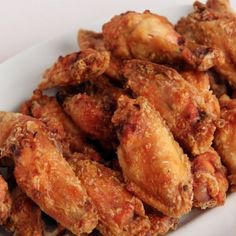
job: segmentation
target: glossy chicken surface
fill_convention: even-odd
[[[223,52],[224,58],[224,62],[216,63],[214,68],[227,80],[234,86],[236,86],[236,50],[235,46],[236,40],[235,41],[236,33],[236,18],[235,14],[231,11],[229,6],[229,2],[224,0],[211,0],[205,5],[198,2],[194,2],[194,12],[189,14],[187,17],[183,17],[176,25],[176,30],[185,37],[185,38],[207,46],[211,46],[219,49]]]
[[[83,160],[76,163],[72,163],[72,166],[77,176],[78,176],[95,206],[97,207],[98,211],[99,222],[97,229],[104,235],[125,235],[129,236],[134,235],[147,235],[150,229],[150,223],[148,218],[145,214],[142,202],[127,191],[119,179],[119,175],[114,171],[98,163],[86,160]]]
[[[194,155],[201,153],[209,149],[213,140],[215,128],[214,120],[217,119],[217,114],[213,113],[215,109],[215,103],[210,110],[204,98],[204,92],[199,92],[196,88],[181,77],[181,75],[171,68],[141,60],[131,60],[126,63],[124,70],[124,75],[128,80],[128,85],[133,92],[137,95],[146,97],[149,101],[161,115],[172,132],[174,136],[186,150]]]
[[[222,125],[216,131],[214,142],[215,148],[220,155],[224,164],[227,167],[232,191],[236,190],[235,184],[236,186],[236,101],[235,99],[231,99],[227,96],[225,95],[220,98]]]
[[[193,205],[202,209],[209,208],[224,204],[226,197],[226,193],[228,189],[228,181],[226,175],[226,168],[222,165],[220,156],[218,154],[215,150],[211,148],[206,152],[195,157],[193,161],[192,161],[193,183],[194,198]]]
[[[6,223],[6,221],[10,214],[12,205],[12,202],[8,188],[8,186],[6,182],[0,174],[0,225],[2,225]]]
[[[59,86],[71,85],[80,83],[90,79],[95,78],[104,73],[108,66],[109,65],[110,57],[108,52],[99,52],[95,50],[91,49],[86,50],[70,54],[63,57],[59,57],[57,62],[50,68],[45,71],[43,78],[38,87],[40,89],[45,89],[54,87]]]
[[[127,185],[128,190],[132,192],[146,203],[168,216],[178,217],[190,211],[192,206],[192,179],[189,160],[173,137],[169,130],[166,126],[160,115],[148,101],[144,98],[140,97],[136,100],[129,99],[128,97],[122,96],[119,100],[119,105],[118,109],[115,113],[112,120],[117,129],[118,137],[120,141],[120,145],[118,148],[118,157]]]
[[[14,235],[21,236],[43,236],[43,223],[41,217],[41,211],[39,207],[30,199],[18,188],[16,188],[11,195],[12,196],[12,200],[13,202],[10,216],[7,225],[7,229],[14,233]]]
[[[88,198],[85,190],[69,165],[63,158],[55,143],[53,138],[48,136],[45,125],[40,121],[27,116],[15,113],[0,112],[0,128],[1,132],[0,141],[0,147],[2,151],[1,155],[12,157],[15,163],[14,175],[19,186],[41,209],[75,234],[79,234],[85,232],[89,233],[96,227],[97,221],[97,213],[95,208]]]

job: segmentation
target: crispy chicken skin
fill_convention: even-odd
[[[55,139],[49,136],[45,126],[41,121],[35,119],[21,114],[0,112],[0,128],[1,132],[0,141],[1,156],[13,157],[15,164],[14,175],[18,185],[42,210],[62,225],[70,230],[75,234],[79,235],[84,232],[89,233],[96,227],[97,221],[97,213],[95,208],[88,197],[85,190],[69,165],[64,159],[61,153],[57,148]]]
[[[73,120],[78,127],[84,132],[88,134],[92,137],[99,140],[103,140],[105,142],[112,139],[114,136],[113,128],[111,123],[112,111],[107,107],[103,101],[102,97],[88,95],[84,93],[85,94],[78,94],[74,96],[69,98],[63,103],[63,107],[65,111]]]
[[[3,225],[6,221],[10,214],[12,203],[12,202],[9,191],[8,190],[8,186],[6,182],[0,174],[0,225]]]
[[[146,235],[150,228],[150,223],[147,216],[145,216],[144,208],[142,202],[126,190],[124,186],[120,181],[116,172],[96,162],[85,160],[83,160],[76,163],[72,163],[72,166],[76,174],[81,181],[92,201],[98,210],[99,222],[97,228],[103,235],[112,236],[118,235],[122,236],[127,235],[127,236],[136,235]]]
[[[215,65],[215,69],[227,80],[233,85],[236,86],[236,52],[235,48],[236,26],[236,15],[229,11],[228,12],[226,6],[228,5],[227,1],[217,0],[211,0],[213,1],[208,1],[207,5],[202,4],[199,2],[195,2],[194,7],[194,12],[189,14],[187,17],[184,17],[177,23],[176,28],[177,31],[188,39],[207,46],[211,46],[215,47],[219,49],[223,52],[225,58],[225,62],[218,64],[217,62]],[[222,8],[226,10],[222,10]]]
[[[80,152],[89,155],[93,156],[93,158],[98,159],[100,158],[98,153],[89,145],[85,141],[84,135],[73,122],[66,114],[58,103],[55,97],[50,97],[42,94],[42,91],[38,90],[35,90],[33,95],[31,99],[22,105],[20,111],[24,114],[31,114],[35,118],[40,120],[44,122],[50,132],[51,137],[52,136],[61,144],[64,157],[72,156],[74,152]]]
[[[30,199],[18,188],[15,188],[11,195],[13,203],[12,206],[11,212],[7,225],[7,229],[14,233],[14,235],[21,236],[43,236],[43,224],[41,218],[41,211],[39,207]]]
[[[211,145],[214,137],[215,126],[214,122],[217,118],[217,114],[213,113],[211,108],[209,109],[203,94],[199,92],[196,88],[181,77],[174,69],[164,66],[140,60],[131,60],[126,63],[124,70],[124,75],[128,80],[128,86],[137,95],[146,97],[149,101],[161,115],[177,140],[188,152],[194,155],[207,151]]]
[[[213,66],[217,58],[218,61],[218,52],[217,52],[211,48],[191,43],[189,49],[187,45],[188,44],[182,36],[174,30],[174,26],[165,17],[154,14],[149,11],[145,11],[144,13],[128,12],[112,18],[111,21],[103,25],[103,34],[106,48],[111,51],[112,55],[118,58],[127,59],[137,58],[138,59],[144,59],[158,63],[177,64],[184,61],[193,67],[201,70],[205,70]]]
[[[217,98],[210,89],[210,77],[207,72],[195,71],[183,71],[185,72],[181,72],[181,76],[187,81],[195,87],[196,87],[199,92],[201,93],[204,99],[208,109],[208,112],[216,116],[214,117],[219,118],[220,116],[220,106]]]
[[[93,31],[85,30],[79,30],[77,39],[78,43],[79,46],[81,50],[85,50],[89,48],[96,49],[94,50],[101,51],[107,51],[104,44],[103,34],[101,33],[97,33]],[[110,55],[110,63],[107,69],[106,68],[105,74],[107,75],[111,78],[117,79],[121,79],[122,75],[121,70],[122,66],[122,62],[119,58],[115,57],[112,55]]]
[[[70,54],[63,57],[59,57],[57,62],[50,68],[45,71],[43,78],[38,87],[40,89],[45,89],[54,87],[59,86],[66,86],[80,83],[91,79],[99,76],[104,73],[108,66],[109,65],[110,57],[108,52],[99,52],[95,50],[91,49],[87,49],[82,51]]]
[[[202,209],[210,208],[224,204],[226,197],[226,193],[228,189],[228,181],[226,175],[226,168],[221,164],[221,160],[219,155],[215,150],[211,148],[206,152],[195,157],[193,161],[192,161],[193,183],[194,198],[193,205]]]
[[[231,99],[227,96],[225,95],[220,98],[221,113],[221,117],[223,122],[221,127],[217,128],[215,135],[214,144],[215,148],[221,157],[222,161],[225,165],[229,173],[229,180],[232,187],[231,188],[232,191],[236,191],[236,136],[236,99]]]
[[[146,203],[168,216],[179,217],[191,210],[192,204],[192,179],[189,161],[165,124],[160,115],[150,103],[145,98],[140,97],[135,100],[122,96],[119,100],[119,106],[114,115],[112,120],[117,129],[117,132],[120,143],[118,150],[118,157],[127,185],[128,190],[132,192]]]

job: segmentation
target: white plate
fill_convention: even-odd
[[[31,96],[32,92],[36,87],[41,78],[43,71],[55,61],[59,55],[63,55],[78,50],[76,43],[76,30],[42,44],[30,49],[29,49],[0,65],[0,110],[11,111],[16,111],[20,103]],[[120,0],[120,2],[108,0],[92,1],[93,7],[97,9],[95,17],[96,21],[86,21],[86,18],[90,11],[91,4],[86,1],[80,2],[80,10],[78,10],[78,28],[85,28],[93,30],[100,30],[102,24],[115,14],[130,10],[142,11],[148,9],[159,14],[167,16],[174,23],[179,17],[187,14],[191,9],[191,3],[194,1],[186,0],[174,0],[170,1],[156,0],[141,0],[137,1],[133,0]],[[178,230],[167,235],[176,236],[223,236],[236,236],[236,194],[231,194],[228,198],[224,206],[202,212],[197,210],[184,218]],[[236,1],[234,1],[233,5],[236,10]],[[0,230],[0,235],[3,235]]]

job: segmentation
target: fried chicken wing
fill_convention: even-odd
[[[77,39],[80,49],[83,50],[90,48],[94,49],[98,51],[107,51],[104,44],[103,34],[101,33],[97,33],[92,31],[84,30],[79,30]],[[119,58],[115,57],[112,55],[110,55],[110,63],[108,67],[105,72],[105,74],[109,76],[111,78],[117,79],[121,79],[122,75],[121,70],[122,66],[122,62]]]
[[[173,27],[169,21],[164,17],[154,14],[148,11],[143,12],[145,13],[128,12],[112,18],[111,21],[103,25],[103,34],[105,42],[105,46],[117,57],[125,59],[138,58],[142,59],[146,59],[158,62],[178,60],[182,58],[181,52],[183,48],[184,39],[176,32],[174,31]]]
[[[144,59],[158,63],[179,64],[184,61],[191,65],[191,66],[200,70],[205,70],[211,67],[215,64],[214,60],[218,60],[218,53],[213,49],[195,44],[192,43],[188,49],[187,43],[183,37],[174,30],[174,26],[165,17],[154,14],[149,11],[145,11],[144,13],[128,12],[112,18],[111,21],[103,25],[103,34],[106,48],[107,47],[115,57],[125,59],[133,59],[131,58]]]
[[[16,188],[11,195],[12,195],[12,200],[13,202],[10,216],[7,225],[7,229],[14,233],[14,235],[21,236],[43,236],[43,228],[41,216],[41,211],[39,207],[30,199],[18,188]]]
[[[40,89],[45,89],[54,87],[59,86],[66,86],[80,83],[84,81],[92,79],[104,73],[108,66],[109,65],[110,57],[108,52],[99,52],[95,50],[91,49],[88,49],[75,53],[70,54],[63,57],[59,57],[57,62],[50,68],[45,71],[43,78],[38,87]]]
[[[98,163],[90,161],[83,160],[76,163],[71,163],[76,174],[81,181],[92,201],[98,210],[99,222],[97,229],[104,235],[118,235],[123,236],[140,235],[146,235],[150,228],[150,223],[145,214],[142,202],[127,191],[120,181],[116,172]]]
[[[75,175],[69,164],[65,161],[61,153],[58,149],[54,138],[49,136],[45,125],[40,121],[30,117],[15,113],[0,112],[0,131],[1,129],[0,142],[1,156],[7,156],[13,158],[15,163],[14,175],[19,186],[42,210],[62,225],[70,230],[75,234],[79,235],[84,232],[89,233],[96,227],[97,221],[97,213],[80,181]]]
[[[9,191],[8,190],[8,186],[6,182],[0,174],[0,225],[3,225],[6,221],[10,214],[12,203],[12,202]],[[1,149],[0,152],[1,154]]]
[[[128,190],[132,192],[146,203],[168,216],[178,217],[190,211],[192,206],[192,178],[188,158],[174,139],[171,133],[165,124],[160,115],[145,98],[140,97],[135,100],[129,99],[128,97],[122,96],[119,100],[119,106],[112,119],[117,129],[118,137],[120,141],[120,145],[118,148],[118,157],[127,185]]]
[[[232,186],[231,190],[234,191],[236,190],[236,135],[236,99],[231,99],[227,96],[225,95],[220,98],[221,114],[221,118],[223,119],[222,126],[217,128],[214,141],[215,148],[221,157],[223,162],[225,165],[229,173],[229,177],[230,183]]]
[[[236,51],[235,47],[236,27],[236,16],[232,12],[225,10],[228,6],[228,2],[223,0],[211,0],[205,5],[199,2],[195,2],[194,7],[194,12],[183,18],[177,23],[176,30],[188,39],[207,46],[212,46],[219,49],[223,52],[225,60],[220,63],[216,63],[214,68],[227,80],[233,85],[236,86]]]
[[[195,157],[192,163],[193,180],[193,184],[194,198],[193,205],[202,209],[210,208],[224,204],[226,197],[226,193],[228,189],[228,181],[226,175],[226,168],[222,165],[220,157],[216,151],[212,148],[206,152]]]
[[[214,105],[210,110],[204,98],[204,94],[200,92],[192,85],[185,80],[174,70],[168,67],[140,60],[131,60],[126,63],[124,70],[124,75],[128,80],[128,85],[136,95],[146,97],[149,101],[161,115],[174,135],[174,136],[186,150],[194,155],[207,151],[211,145],[214,136],[215,126],[214,121],[218,118],[216,114],[211,111],[215,109]]]
[[[86,154],[91,154],[91,158],[92,157],[96,159],[100,159],[99,154],[89,145],[85,142],[85,138],[83,133],[79,130],[70,118],[66,114],[58,103],[55,97],[50,97],[42,94],[42,91],[38,90],[35,90],[33,95],[31,99],[24,104],[20,110],[23,113],[27,114],[27,112],[33,116],[33,117],[42,121],[45,123],[52,136],[61,143],[64,157],[72,156],[74,152],[80,152]]]

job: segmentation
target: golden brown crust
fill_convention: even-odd
[[[227,96],[225,95],[220,98],[221,114],[222,122],[221,127],[218,127],[216,131],[215,136],[214,142],[215,148],[221,157],[223,162],[227,168],[229,174],[229,178],[231,186],[231,190],[234,191],[236,190],[236,135],[236,101],[235,99],[231,99]]]
[[[144,13],[138,13],[130,11],[114,17],[107,23],[103,25],[103,33],[105,44],[108,50],[110,50],[113,56],[123,59],[131,59],[133,58],[149,60],[157,63],[176,64],[180,64],[186,62],[194,68],[200,70],[206,70],[214,66],[216,60],[220,59],[221,57],[220,53],[216,50],[212,48],[199,45],[195,43],[188,42],[178,33],[174,30],[174,26],[165,17],[154,14],[149,11],[145,11]]]
[[[124,70],[124,75],[128,80],[128,85],[136,95],[146,97],[149,101],[161,115],[166,122],[168,126],[173,133],[174,136],[186,150],[194,155],[208,150],[213,140],[215,128],[214,122],[217,118],[217,114],[213,113],[211,109],[209,109],[204,98],[204,94],[200,93],[195,87],[183,79],[174,69],[164,66],[140,60],[131,60],[126,63]]]
[[[42,122],[27,116],[19,114],[0,112],[0,128],[5,140],[0,139],[0,147],[3,153],[5,152],[14,159],[15,165],[14,175],[19,186],[41,209],[75,234],[79,234],[85,232],[90,233],[97,223],[97,216],[96,209],[90,201],[85,190],[69,165],[64,159],[55,144],[55,140],[49,137],[45,126]]]
[[[9,219],[7,223],[7,229],[14,233],[14,235],[21,236],[43,236],[43,227],[41,217],[41,211],[39,207],[30,199],[18,188],[17,188],[11,193],[13,203],[12,206],[11,213]]]
[[[193,181],[194,200],[193,205],[202,209],[210,208],[224,204],[226,197],[226,193],[228,189],[228,181],[226,175],[226,168],[222,165],[220,157],[216,151],[212,148],[206,152],[195,157],[192,163]]]
[[[6,182],[0,174],[0,225],[2,225],[7,222],[6,221],[10,214],[12,205],[12,200],[10,196],[10,194],[8,190],[8,186]]]
[[[45,89],[60,86],[66,86],[80,83],[97,77],[104,73],[108,66],[109,65],[110,57],[108,52],[99,52],[95,50],[91,49],[86,49],[86,50],[75,53],[70,54],[63,57],[59,57],[57,62],[50,68],[45,71],[43,78],[38,87],[40,89]]]
[[[115,113],[112,120],[116,127],[120,142],[118,150],[118,157],[127,185],[128,190],[132,192],[147,204],[169,216],[178,217],[190,211],[192,206],[192,178],[190,168],[190,164],[187,157],[174,139],[172,135],[157,111],[153,108],[145,98],[140,97],[135,100],[129,99],[128,97],[120,96],[118,109]]]
[[[176,29],[179,33],[185,36],[188,40],[192,40],[198,43],[220,49],[222,52],[225,60],[216,62],[214,68],[227,80],[233,85],[236,86],[236,71],[235,67],[236,61],[235,39],[236,33],[236,18],[234,14],[227,10],[221,10],[226,8],[227,2],[223,0],[213,0],[208,2],[207,6],[199,2],[195,2],[194,7],[194,12],[190,14],[186,17],[181,18],[177,24]]]
[[[73,165],[77,176],[78,176],[95,206],[98,208],[99,223],[97,229],[104,235],[113,236],[118,235],[122,236],[141,235],[147,235],[151,224],[145,214],[142,202],[127,191],[124,186],[120,181],[116,172],[98,163],[86,160],[82,160]]]

